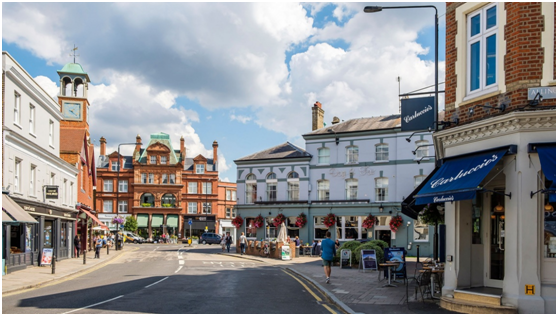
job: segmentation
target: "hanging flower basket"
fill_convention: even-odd
[[[305,214],[304,213],[300,213],[296,219],[296,223],[295,224],[296,226],[301,228],[305,226],[307,222],[307,218]]]
[[[275,227],[279,227],[284,221],[285,223],[286,218],[285,217],[282,213],[279,213],[273,220],[273,224]]]
[[[335,214],[331,213],[328,213],[324,218],[323,222],[325,226],[329,228],[330,227],[336,224],[336,218]]]
[[[364,220],[362,226],[364,228],[369,229],[373,227],[375,223],[376,219],[374,216],[370,215],[368,215]]]
[[[401,226],[403,221],[402,217],[398,215],[399,216],[394,216],[390,221],[390,227],[391,231],[396,232],[400,226]]]
[[[232,220],[232,224],[237,228],[240,228],[242,226],[243,222],[242,216],[238,215]]]
[[[259,228],[263,227],[264,222],[264,218],[260,215],[259,215],[255,218],[254,222],[254,226],[257,228]]]
[[[445,212],[443,204],[430,203],[421,210],[418,215],[421,221],[425,224],[433,226],[437,224],[444,224],[444,214]]]
[[[113,224],[117,224],[119,227],[119,225],[123,225],[125,221],[121,216],[118,216],[113,218],[111,223]]]

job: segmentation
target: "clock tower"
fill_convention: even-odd
[[[58,99],[64,119],[60,123],[62,128],[66,127],[75,128],[84,128],[89,137],[89,102],[87,98],[88,91],[89,77],[80,64],[76,63],[68,63],[61,70],[57,71],[60,78],[60,89]]]

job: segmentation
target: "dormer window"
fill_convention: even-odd
[[[167,163],[167,157],[165,156],[161,156],[161,164],[166,165]]]
[[[203,164],[196,164],[196,174],[203,174],[205,170],[205,165]]]
[[[112,161],[111,164],[111,171],[118,171],[119,168],[118,167],[119,164],[118,161]]]
[[[154,155],[150,155],[150,164],[156,164],[156,156]]]

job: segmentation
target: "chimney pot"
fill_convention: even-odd
[[[101,156],[105,156],[106,154],[106,139],[103,137],[101,137],[100,140],[100,154]]]

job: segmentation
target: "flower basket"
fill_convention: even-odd
[[[336,218],[335,214],[331,213],[330,213],[326,215],[323,221],[324,225],[328,228],[336,224]]]
[[[364,220],[362,226],[364,228],[369,229],[373,227],[375,223],[376,219],[374,216],[370,215],[368,215]]]
[[[444,214],[445,212],[443,204],[430,203],[424,207],[424,209],[420,211],[418,215],[421,221],[425,224],[434,226],[437,224],[444,224]]]
[[[241,227],[243,223],[243,220],[241,216],[239,215],[237,215],[232,221],[232,223],[237,229]]]
[[[255,218],[254,222],[254,226],[257,228],[259,228],[263,227],[264,222],[264,218],[260,215],[259,215]]]
[[[305,214],[304,213],[300,213],[296,219],[296,223],[295,224],[296,226],[301,228],[305,226],[307,222],[307,218]]]
[[[286,218],[285,217],[282,213],[279,213],[273,220],[273,224],[275,227],[279,227],[284,221],[285,223]]]
[[[396,232],[400,226],[401,226],[403,221],[402,217],[398,215],[399,216],[394,216],[390,221],[390,227],[391,231]]]
[[[117,224],[119,226],[124,224],[125,220],[120,216],[116,216],[118,217],[113,218],[111,223],[113,224]]]

